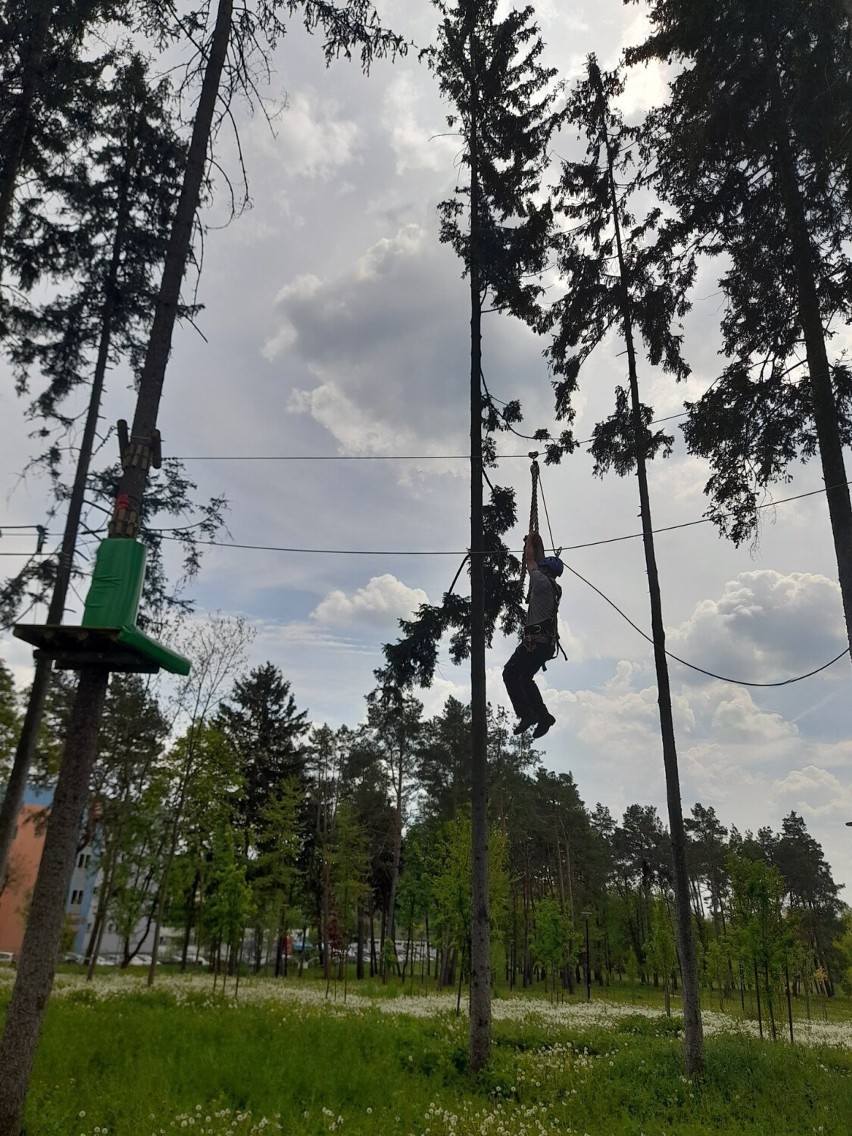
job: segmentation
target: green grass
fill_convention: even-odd
[[[746,1036],[711,1034],[706,1041],[706,1074],[699,1084],[682,1078],[682,1042],[677,1018],[608,1012],[601,1004],[566,1014],[525,999],[501,1003],[502,1018],[495,1018],[493,1060],[486,1074],[473,1081],[466,1071],[467,1022],[453,1015],[451,999],[364,1002],[314,1001],[322,985],[302,983],[303,997],[284,996],[273,982],[244,984],[238,1004],[211,994],[209,979],[182,980],[166,979],[152,993],[130,978],[118,983],[114,995],[106,984],[57,992],[49,1007],[28,1103],[26,1136],[148,1136],[192,1132],[207,1136],[253,1136],[278,1131],[305,1136],[337,1131],[358,1136],[546,1136],[550,1133],[604,1136],[848,1136],[852,1111],[852,1051],[839,1047],[774,1044]],[[395,1012],[408,1005],[428,1017]]]

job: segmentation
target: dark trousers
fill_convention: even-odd
[[[552,658],[553,646],[551,640],[537,642],[532,650],[528,651],[522,642],[505,665],[503,672],[504,683],[516,715],[520,718],[532,718],[538,721],[544,720],[548,713],[539,690],[534,681],[535,674]]]

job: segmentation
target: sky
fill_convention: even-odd
[[[455,575],[468,543],[468,355],[467,287],[452,251],[438,241],[437,206],[455,187],[461,142],[449,129],[434,78],[416,56],[377,62],[368,78],[345,61],[325,67],[319,42],[294,27],[276,51],[267,96],[272,123],[240,104],[234,112],[250,184],[251,207],[229,224],[223,185],[207,211],[197,326],[177,329],[160,414],[164,453],[183,458],[201,498],[223,493],[229,501],[225,547],[208,548],[190,591],[199,620],[215,611],[242,616],[254,630],[249,664],[275,663],[314,724],[357,725],[385,644],[422,601],[438,602]],[[650,618],[635,478],[595,477],[583,446],[559,466],[541,468],[553,546],[566,550],[560,632],[569,659],[552,662],[539,682],[557,724],[539,746],[545,766],[571,772],[588,807],[602,801],[618,820],[630,803],[654,804],[668,824],[655,678],[648,635]],[[767,685],[812,671],[843,651],[845,635],[828,515],[817,465],[800,466],[768,497],[757,544],[737,549],[704,522],[706,464],[686,452],[674,419],[675,453],[649,470],[668,649],[685,662],[730,679]],[[852,878],[852,757],[849,659],[799,683],[764,688],[723,681],[670,661],[683,810],[699,802],[741,830],[779,826],[791,809],[802,815],[842,884]],[[569,6],[550,0],[535,5],[546,46],[544,61],[572,82],[591,51],[609,68],[647,29],[643,4],[582,0]],[[512,318],[490,314],[483,331],[483,368],[492,394],[522,401],[525,427],[557,429],[543,342]],[[683,385],[643,363],[640,390],[659,418],[677,415],[720,373],[718,326],[723,310],[718,264],[703,268],[683,331],[692,377]],[[6,373],[0,382],[0,553],[31,550],[32,535],[9,527],[42,521],[47,487],[35,477],[19,478],[31,446],[21,403]],[[612,410],[614,387],[627,379],[622,345],[615,336],[601,346],[582,373],[575,430],[581,440]],[[494,479],[517,490],[519,522],[508,542],[520,553],[530,502],[529,442],[502,434]],[[384,20],[419,45],[434,36],[435,10],[428,3],[388,0],[378,6]],[[420,693],[427,715],[439,712],[448,696],[469,698],[467,673],[443,656],[433,687]],[[635,117],[664,96],[665,75],[651,67],[632,76],[622,106]],[[134,396],[121,369],[110,375],[104,423],[132,417]],[[498,636],[487,656],[489,700],[508,707],[500,672],[516,643]],[[0,653],[22,684],[31,672],[30,649],[5,633]],[[238,176],[234,141],[223,128],[216,157],[235,180]],[[83,592],[70,601],[66,622],[80,619]],[[558,139],[555,156],[571,153],[572,138]]]

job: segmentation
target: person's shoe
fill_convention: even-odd
[[[533,715],[528,715],[520,718],[513,730],[513,735],[520,735],[537,723],[537,719]]]
[[[548,714],[539,721],[532,735],[533,739],[537,739],[543,737],[556,722],[556,718]]]

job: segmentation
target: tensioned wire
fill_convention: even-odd
[[[471,555],[469,550],[463,554],[456,551],[317,549],[277,546],[268,546],[209,540],[197,540],[201,546],[298,554],[366,556],[454,556],[463,555],[465,560]],[[730,678],[705,669],[689,662],[665,649],[665,654],[681,665],[712,678],[732,684],[758,688],[773,688],[792,684],[813,676],[828,668],[849,653],[848,647],[834,658],[806,673],[792,678],[766,683]],[[609,597],[577,571],[566,564],[570,572],[599,595],[632,627],[653,646],[655,642]],[[643,533],[634,533],[562,547],[559,551],[573,551],[641,538]],[[824,488],[757,505],[758,510],[826,493]],[[654,534],[673,531],[708,523],[712,518],[703,518],[651,530]],[[179,528],[151,529],[167,540],[179,540],[177,533],[185,532],[198,526],[192,525]],[[539,489],[551,540],[551,547],[556,549],[544,494],[539,480]],[[379,455],[369,457],[341,456],[339,460],[374,460]],[[304,459],[294,458],[277,460],[336,460],[332,458],[315,456]],[[451,592],[465,564],[463,560],[450,587]],[[0,556],[19,556],[27,554],[2,552]],[[529,453],[503,456],[529,458]],[[9,528],[35,528],[38,526],[5,526]],[[479,555],[494,555],[483,550]],[[414,460],[408,456],[396,460]]]
[[[364,455],[176,455],[174,460],[185,461],[416,461],[469,460],[470,454],[459,454],[437,455],[433,454],[417,455],[401,455],[368,454]],[[529,457],[528,453],[496,454],[494,460],[508,460]],[[653,420],[651,425],[686,417],[686,411]],[[594,439],[588,438],[576,441],[575,446],[590,444]],[[518,436],[533,441],[542,441],[532,436],[522,435],[514,431]]]
[[[276,546],[209,540],[198,540],[198,545],[246,550],[303,554],[361,556],[405,556],[454,557],[469,554],[458,550],[415,550],[314,548],[290,546]],[[574,551],[627,541],[641,539],[643,533],[637,532],[597,540],[562,546],[564,551]],[[762,510],[798,500],[825,494],[827,490],[822,488],[755,505],[756,510]],[[191,525],[183,526],[158,527],[146,526],[147,531],[161,534],[164,539],[180,539],[167,534],[179,534],[199,527],[202,521]],[[703,517],[693,520],[652,529],[653,534],[664,533],[710,523],[712,518]],[[7,556],[34,556],[38,554],[36,553],[0,553]],[[477,554],[487,556],[495,554],[485,550]],[[48,557],[54,554],[45,552],[37,555]],[[45,537],[54,537],[57,533],[46,533]],[[35,525],[17,527],[35,529]],[[843,484],[852,484],[851,480]]]
[[[760,688],[773,688],[792,684],[810,677],[828,668],[850,652],[847,646],[834,658],[805,674],[783,680],[766,683],[735,679],[715,673],[684,660],[667,649],[663,648],[665,655],[692,670],[718,680],[738,685]],[[601,590],[569,565],[563,561],[567,570],[593,590],[651,645],[656,646],[654,638],[641,629],[622,609]],[[552,547],[559,556],[562,551],[555,546],[543,488],[537,476],[535,479],[547,522]],[[668,531],[666,528],[654,531]]]
[[[736,685],[758,688],[773,688],[794,684],[821,672],[831,666],[850,652],[848,646],[834,658],[802,675],[771,682],[760,682],[733,678],[713,672],[687,661],[664,648],[666,656],[690,669],[709,677]],[[347,552],[343,550],[323,550],[289,549],[266,546],[231,545],[213,541],[199,541],[200,544],[227,547],[268,551],[332,553],[355,555],[461,555],[448,552],[437,553],[421,552],[398,553],[392,552]],[[594,591],[648,642],[654,645],[654,639],[645,632],[612,600],[602,591],[569,565],[565,564],[569,571]],[[545,496],[539,479],[538,489],[547,522],[552,548],[561,553],[554,541]],[[572,546],[572,550],[641,537],[642,533]],[[708,522],[708,517],[700,520],[666,527],[653,531],[664,532]],[[452,591],[470,554],[467,551],[448,591]],[[790,501],[825,492],[824,490],[817,490],[784,499]],[[760,508],[784,502],[779,501],[770,503]],[[175,537],[166,537],[163,539],[178,539]],[[481,555],[490,555],[486,551]]]

